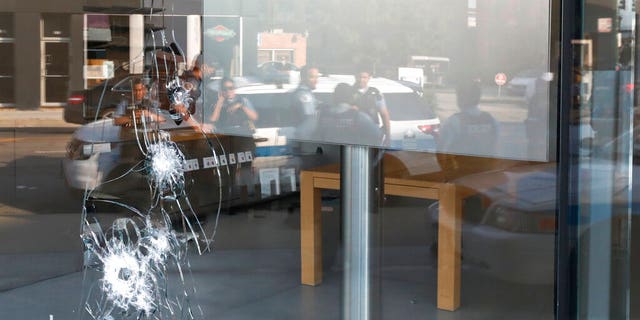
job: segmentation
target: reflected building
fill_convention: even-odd
[[[36,110],[42,107],[59,107],[65,104],[70,91],[90,88],[110,77],[120,78],[128,74],[141,74],[151,62],[143,55],[154,46],[150,33],[156,34],[155,49],[162,47],[161,31],[165,30],[166,44],[177,41],[186,56],[183,68],[189,68],[200,52],[205,49],[205,58],[218,64],[228,75],[255,74],[259,61],[258,56],[268,54],[272,60],[282,59],[283,55],[291,53],[289,59],[298,65],[306,64],[305,32],[302,21],[296,26],[286,25],[282,22],[295,21],[292,17],[304,15],[304,4],[293,1],[220,1],[209,7],[195,0],[165,1],[162,9],[158,2],[125,0],[117,1],[72,0],[59,3],[44,1],[0,3],[0,54],[3,58],[0,64],[0,107],[8,107],[20,110]],[[258,35],[266,31],[263,38],[278,37],[277,30],[285,28],[285,33],[292,33],[287,44],[278,39],[264,41],[258,49]],[[219,40],[220,33],[233,36],[222,41],[207,41],[202,38],[210,35]],[[210,50],[203,48],[203,43],[223,44]],[[206,57],[207,52],[215,52],[215,57]]]

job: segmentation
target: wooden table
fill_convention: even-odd
[[[437,308],[452,311],[457,309],[460,305],[461,253],[461,235],[462,201],[474,192],[444,181],[443,177],[437,175],[414,177],[405,177],[388,172],[385,163],[385,175],[384,188],[385,194],[435,200],[439,200],[438,239],[437,294]],[[338,164],[311,169],[307,171],[302,171],[300,176],[301,188],[301,283],[307,285],[319,285],[322,281],[322,242],[321,189],[340,190],[340,177]]]

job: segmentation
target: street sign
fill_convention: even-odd
[[[502,73],[497,73],[494,78],[496,85],[501,86],[503,86],[505,83],[506,85],[507,78],[506,74]]]

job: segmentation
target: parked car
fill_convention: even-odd
[[[231,200],[230,191],[236,172],[236,163],[251,162],[253,157],[252,150],[235,150],[233,146],[238,145],[235,140],[252,138],[205,134],[184,122],[178,125],[170,118],[170,113],[159,109],[159,116],[162,120],[154,123],[145,129],[138,127],[133,128],[114,125],[113,119],[103,119],[82,126],[75,131],[67,147],[67,153],[63,163],[64,178],[67,186],[80,196],[86,194],[89,201],[100,200],[112,201],[144,211],[152,206],[149,185],[150,166],[143,152],[148,150],[144,142],[158,140],[159,131],[166,132],[184,156],[186,163],[184,170],[184,190],[194,208],[200,208]],[[182,201],[181,206],[185,212],[189,206]],[[178,210],[174,205],[173,210]]]
[[[316,154],[289,156],[277,156],[256,152],[248,147],[251,143],[239,140],[264,140],[255,138],[201,132],[186,121],[176,125],[166,110],[158,110],[161,121],[155,122],[147,129],[117,126],[112,119],[103,119],[83,125],[75,131],[67,147],[67,154],[62,163],[66,185],[81,199],[86,194],[88,201],[108,201],[142,210],[150,207],[149,168],[144,152],[146,139],[156,140],[160,131],[168,133],[170,138],[184,155],[187,163],[184,169],[185,184],[183,189],[196,213],[206,213],[199,210],[221,205],[224,207],[242,205],[252,202],[289,194],[298,190],[298,173],[300,169],[326,164],[325,156]],[[186,202],[180,202],[183,211],[190,207]],[[237,168],[239,163],[248,163],[241,169]],[[174,203],[170,210],[179,210]],[[241,145],[246,148],[238,151]]]
[[[262,64],[258,66],[258,75],[262,82],[267,83],[289,83],[292,78],[292,74],[299,73],[299,68],[295,65],[289,62],[269,61]]]
[[[107,80],[101,84],[89,89],[85,90],[72,91],[68,97],[67,102],[64,108],[64,120],[70,123],[83,124],[91,122],[99,119],[111,117],[120,101],[131,95],[131,85],[133,78],[139,78],[143,75],[129,75],[117,80],[113,79]]]
[[[372,78],[369,82],[369,86],[377,88],[384,96],[390,119],[390,148],[396,150],[435,151],[440,128],[440,120],[429,103],[425,99],[420,88],[414,84],[383,78]],[[337,75],[327,77],[327,84],[325,90],[332,92],[336,84],[340,82],[354,83],[353,76],[345,76]],[[325,97],[326,101],[331,101],[329,96],[322,91],[316,90],[318,97]],[[323,83],[319,82],[318,89],[323,88]]]
[[[532,97],[535,89],[535,84],[537,79],[542,75],[542,71],[537,70],[533,69],[528,69],[517,73],[507,82],[506,89],[510,94],[524,97],[528,100]]]
[[[319,141],[300,142],[291,140],[295,132],[295,122],[291,111],[292,93],[297,87],[292,84],[267,84],[246,78],[235,78],[236,94],[249,100],[259,115],[258,120],[254,122],[255,130],[253,137],[256,142],[255,158],[253,164],[254,174],[263,196],[279,194],[298,190],[300,170],[311,168],[324,164],[338,162],[340,158],[340,146]],[[435,150],[436,145],[435,141],[441,122],[429,105],[423,102],[422,97],[411,88],[392,80],[381,78],[374,78],[369,82],[384,94],[391,114],[391,147],[396,149],[427,150]],[[353,83],[353,76],[330,75],[320,77],[317,87],[314,92],[321,104],[331,103],[335,86],[339,83]],[[218,80],[209,84],[209,89],[213,91],[218,90],[220,84]],[[205,104],[213,104],[212,100]]]
[[[383,78],[372,78],[369,83],[370,86],[378,88],[384,95],[390,115],[391,149],[435,151],[440,125],[440,121],[430,105],[425,101],[417,88],[408,86],[400,82]],[[294,133],[294,120],[290,111],[292,98],[291,93],[296,89],[296,85],[290,84],[278,85],[247,81],[246,77],[235,80],[237,88],[235,93],[247,98],[259,114],[259,118],[255,123],[255,132],[254,137],[258,140],[256,154],[262,156],[291,155],[291,139]],[[354,83],[354,77],[349,75],[327,75],[319,78],[317,86],[314,93],[320,104],[327,104],[332,102],[332,95],[337,83]],[[216,81],[209,85],[210,90],[217,90],[220,82]],[[318,148],[306,148],[313,151]]]
[[[463,215],[462,234],[462,256],[466,263],[478,266],[489,274],[497,278],[509,281],[536,284],[552,284],[554,267],[555,216],[556,168],[555,164],[544,164],[535,166],[520,166],[501,171],[495,171],[466,176],[456,180],[456,184],[478,192],[480,196],[474,205],[466,205]],[[435,202],[427,209],[435,237],[433,249],[437,247],[437,223],[439,216],[439,203]],[[484,204],[490,203],[487,207],[483,205],[481,198],[485,198]]]
[[[471,265],[493,277],[511,282],[533,284],[553,284],[555,268],[554,248],[556,243],[556,209],[558,204],[557,175],[557,163],[532,163],[523,162],[508,168],[465,176],[452,181],[456,186],[474,191],[477,197],[465,200],[461,233],[462,241],[462,255],[464,263]],[[611,223],[611,219],[626,219],[630,201],[636,202],[640,195],[635,182],[640,168],[633,167],[632,174],[618,170],[620,164],[605,158],[597,158],[574,164],[580,177],[590,177],[582,182],[586,189],[568,192],[571,207],[586,206],[591,209],[580,210],[580,216],[568,222],[579,230],[581,241],[588,238],[592,229]],[[427,211],[434,237],[432,249],[437,249],[439,209],[439,202],[434,202]],[[596,183],[595,176],[608,177],[609,183]]]

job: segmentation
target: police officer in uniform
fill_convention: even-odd
[[[378,146],[382,140],[382,133],[379,129],[379,127],[368,115],[354,107],[352,89],[350,85],[346,83],[341,83],[336,86],[333,96],[333,103],[329,105],[323,105],[320,109],[318,119],[317,137],[323,141],[329,142],[354,144],[371,145]]]
[[[383,145],[389,145],[390,141],[390,119],[389,114],[383,94],[377,89],[368,85],[371,75],[369,71],[361,67],[355,75],[355,82],[353,87],[354,93],[354,103],[358,110],[359,110],[370,116],[372,120],[380,127],[384,136]]]
[[[152,120],[157,118],[157,116],[153,117],[157,111],[156,110],[159,106],[158,102],[150,99],[147,95],[147,89],[141,78],[134,78],[131,84],[132,92],[132,97],[126,97],[116,107],[114,119],[114,124],[123,127],[133,127],[133,113],[136,112],[136,117],[144,116]]]
[[[253,134],[255,130],[253,122],[258,120],[259,116],[249,100],[236,94],[236,86],[234,81],[230,78],[223,78],[220,82],[219,96],[210,119],[213,124],[215,132],[224,134],[226,137],[219,141],[226,153],[232,154],[249,152],[255,156],[256,146]],[[252,165],[249,161],[242,163],[238,161],[235,165],[229,164],[229,168],[232,179],[229,187],[229,191],[232,196],[239,192],[241,192],[241,197],[245,197],[252,193],[253,188],[249,184],[253,182],[252,171]],[[246,191],[246,195],[240,191],[237,187]]]
[[[300,72],[300,83],[292,95],[291,111],[295,129],[294,138],[300,140],[310,140],[315,132],[317,124],[316,113],[317,115],[318,101],[312,91],[316,88],[319,76],[319,68],[312,66],[304,66]]]
[[[473,171],[477,172],[494,169],[496,163],[490,158],[495,155],[498,135],[498,124],[491,114],[480,110],[478,106],[481,95],[481,88],[479,80],[461,80],[456,89],[457,103],[460,111],[449,117],[442,125],[438,142],[439,155],[438,160],[443,171],[461,176]],[[468,163],[463,163],[470,158],[455,155],[453,154],[486,157],[482,159],[478,158]]]
[[[254,130],[253,123],[258,120],[258,114],[248,99],[237,95],[235,91],[236,89],[235,82],[230,78],[223,78],[220,83],[219,97],[214,106],[214,110],[210,120],[215,126],[218,132],[229,135],[235,135],[247,137],[252,137]]]

